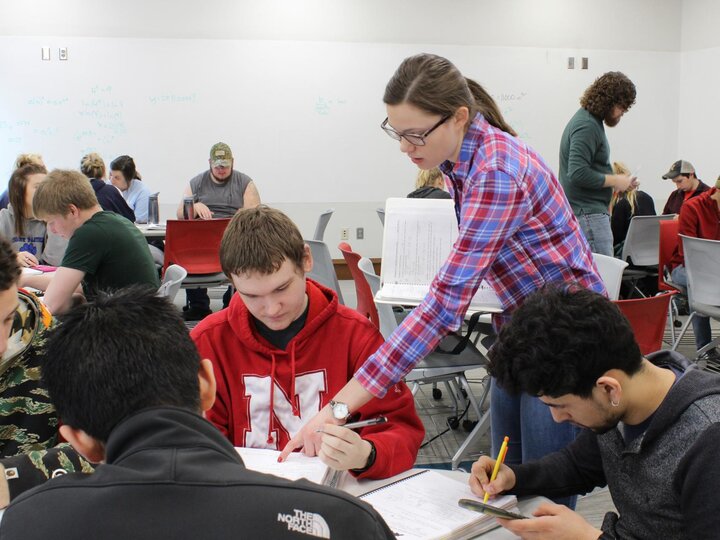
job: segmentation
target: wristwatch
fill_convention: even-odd
[[[333,418],[340,420],[345,420],[349,415],[349,409],[346,403],[330,400],[329,404],[332,410]]]

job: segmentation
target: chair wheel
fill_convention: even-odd
[[[673,323],[674,327],[678,328],[682,327],[682,322],[678,320],[674,320]]]
[[[438,400],[440,400],[442,397],[442,390],[438,388],[433,388],[432,391],[432,395],[433,399]]]
[[[449,427],[454,430],[458,428],[459,426],[459,419],[455,416],[451,416],[453,417],[448,417],[447,422]]]
[[[468,396],[467,391],[463,388],[460,389],[463,398],[467,399]]]
[[[478,421],[465,420],[462,422],[462,426],[465,432],[470,432],[474,429],[478,422]]]

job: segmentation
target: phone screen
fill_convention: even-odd
[[[460,499],[457,504],[464,508],[483,513],[504,519],[527,519],[527,516],[512,512],[477,501],[469,499]]]

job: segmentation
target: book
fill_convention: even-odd
[[[375,296],[376,301],[383,303],[417,305],[424,299],[428,292],[432,281],[445,262],[458,235],[458,227],[453,201],[445,199],[423,199],[389,198],[386,203],[382,253],[381,288]],[[490,285],[484,279],[472,300],[469,311],[498,312],[503,311],[501,302]]]
[[[436,471],[425,470],[416,474],[399,480],[360,496],[362,500],[372,505],[384,519],[396,537],[406,540],[454,540],[472,538],[498,526],[493,516],[461,508],[457,503],[461,499],[483,500],[472,493],[468,484]],[[508,510],[515,510],[518,502],[514,496],[503,496],[493,500],[491,505]]]
[[[236,447],[236,450],[241,457],[245,465],[248,469],[277,476],[291,480],[297,480],[303,478],[318,484],[336,488],[341,488],[346,476],[345,471],[336,471],[325,464],[317,457],[309,457],[299,452],[292,452],[282,464],[277,461],[280,451],[269,449]]]

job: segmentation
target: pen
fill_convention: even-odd
[[[509,440],[509,436],[505,436],[502,444],[499,451],[493,471],[491,475],[490,482],[493,482],[496,478],[500,468],[505,458],[507,452],[507,448]],[[483,500],[484,504],[488,502],[490,494],[486,492]]]
[[[350,429],[358,429],[360,428],[387,422],[387,418],[383,416],[375,418],[364,420],[356,422],[347,423],[341,426]],[[316,432],[323,432],[323,429],[317,429]]]

